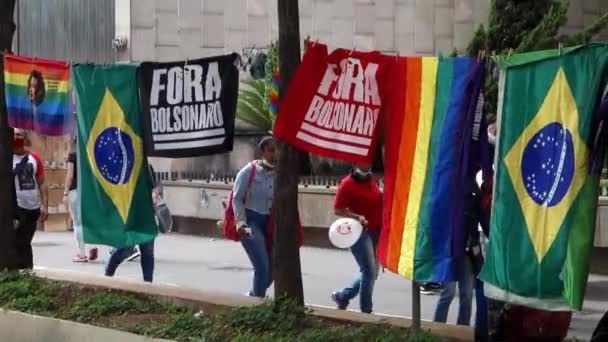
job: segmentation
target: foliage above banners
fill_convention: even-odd
[[[150,156],[180,158],[201,156],[229,152],[233,149],[234,126],[239,79],[238,71],[235,65],[236,54],[227,55],[184,62],[158,63],[146,62],[141,64],[138,69],[139,90],[144,123],[146,152]]]
[[[388,87],[390,82],[388,70],[390,63],[381,63],[388,58],[377,52],[366,53],[341,49],[336,50],[328,55],[327,47],[322,44],[310,44],[302,62],[290,84],[275,124],[274,133],[277,137],[301,149],[323,156],[359,163],[371,163],[377,142],[380,117],[385,105],[381,87]]]

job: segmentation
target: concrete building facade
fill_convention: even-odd
[[[334,47],[355,48],[363,50],[378,50],[406,55],[449,53],[455,48],[464,50],[479,25],[487,21],[491,0],[299,0],[301,37],[311,36]],[[116,35],[123,36],[128,39],[128,48],[117,56],[119,61],[138,61],[149,60],[166,61],[200,57],[235,51],[239,52],[244,48],[265,47],[278,38],[277,0],[116,0]],[[590,24],[602,14],[608,12],[608,0],[571,0],[568,23],[564,29],[565,33],[575,32]]]
[[[332,48],[339,47],[363,50],[377,50],[404,55],[431,55],[440,53],[449,54],[455,48],[461,51],[465,49],[480,24],[486,24],[492,0],[299,0],[301,38],[307,37],[326,43]],[[117,62],[172,61],[197,58],[232,52],[241,52],[245,49],[256,48],[265,48],[278,39],[277,0],[115,0],[115,36],[126,38],[127,48],[116,53]],[[236,136],[234,153],[227,155],[179,160],[157,159],[153,160],[158,170],[167,171],[196,170],[211,173],[237,169],[255,155],[255,148],[250,142],[256,138]],[[564,32],[576,32],[608,11],[608,0],[571,0],[569,19]]]

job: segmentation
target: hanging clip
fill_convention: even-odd
[[[513,50],[511,47],[508,52],[507,61],[510,61],[511,55],[512,57]]]
[[[558,49],[559,56],[562,56],[563,44],[563,42],[559,42]]]
[[[356,45],[354,45],[352,50],[350,51],[349,56],[350,57],[351,57],[356,49]]]

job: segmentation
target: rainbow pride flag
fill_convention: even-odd
[[[41,135],[58,136],[71,132],[74,126],[72,101],[69,89],[70,67],[69,62],[56,61],[29,57],[10,55],[4,55],[5,90],[9,124],[11,127],[32,130]]]
[[[273,118],[276,118],[277,114],[278,114],[279,102],[280,75],[278,66],[273,74],[272,83],[270,88],[270,92],[269,111]]]
[[[470,153],[480,136],[483,103],[480,94],[484,71],[483,66],[470,58],[402,57],[397,60],[394,75],[394,88],[395,94],[386,118],[384,211],[383,226],[378,248],[378,258],[386,268],[407,278],[419,281],[446,281],[455,280],[456,270],[465,254],[463,224],[465,175],[474,171],[475,157]]]

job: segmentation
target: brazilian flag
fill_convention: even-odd
[[[480,277],[486,284],[486,291],[489,297],[536,308],[551,310],[580,310],[583,303],[589,270],[590,256],[593,244],[600,176],[590,173],[589,158],[597,128],[595,124],[601,94],[607,79],[608,63],[608,45],[592,44],[568,49],[528,53],[501,59],[498,113],[499,138],[496,154],[496,171],[488,255]]]
[[[75,65],[73,74],[77,97],[78,119],[78,165],[79,169],[78,186],[79,190],[84,239],[87,243],[109,245],[115,247],[127,247],[153,240],[158,232],[154,216],[151,194],[151,181],[144,153],[142,135],[143,130],[140,113],[135,65]]]

